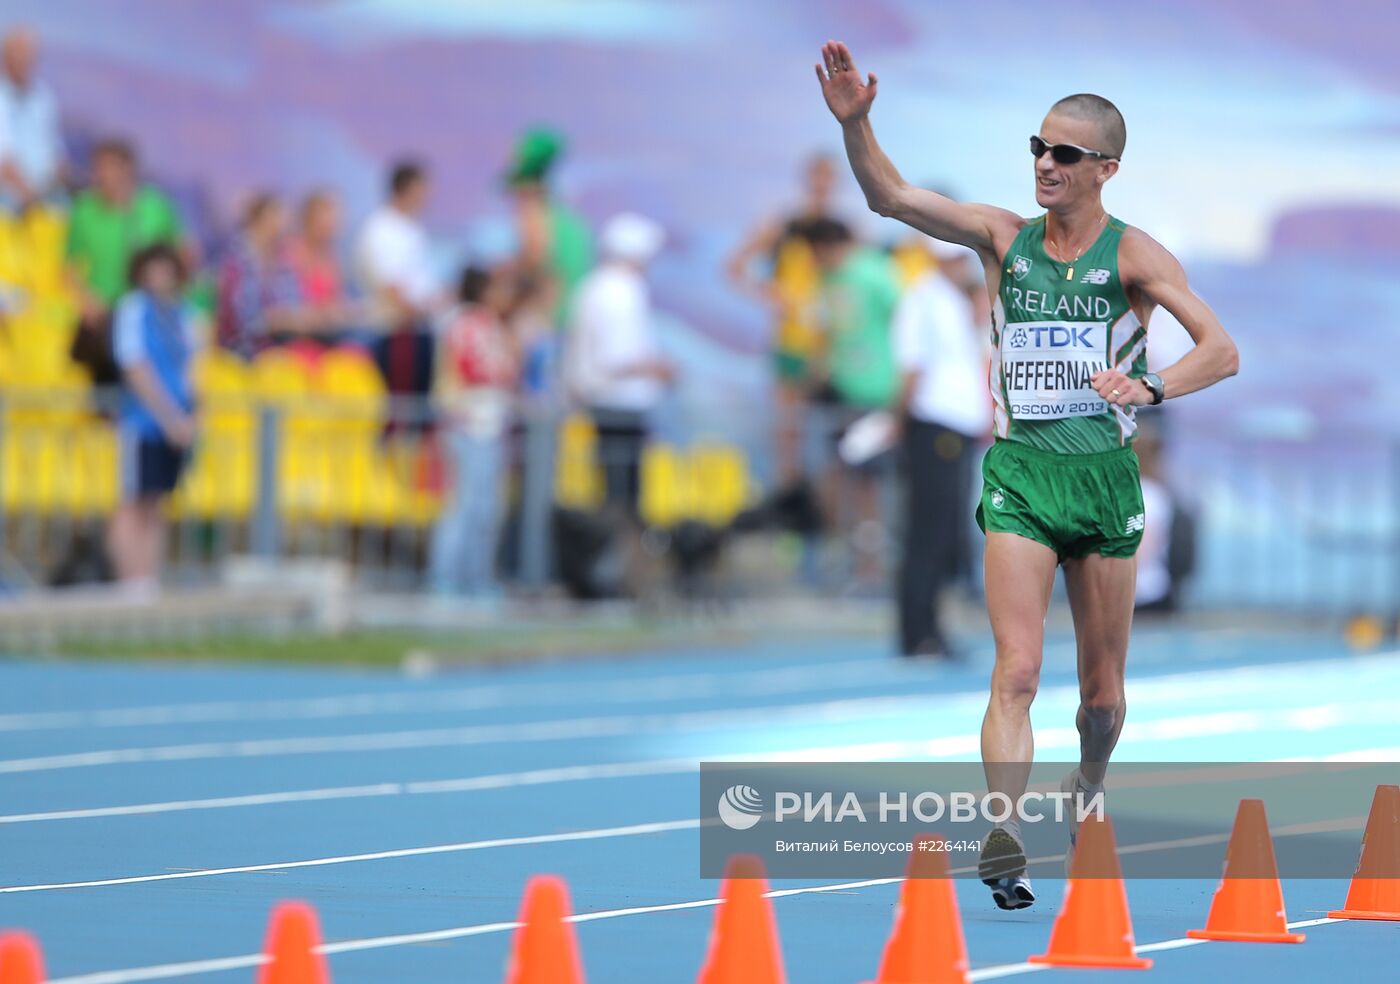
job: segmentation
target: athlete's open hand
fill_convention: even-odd
[[[1097,393],[1110,404],[1122,407],[1151,405],[1153,397],[1151,392],[1141,380],[1132,379],[1119,371],[1110,369],[1093,374],[1090,380]]]
[[[814,66],[828,107],[840,123],[845,123],[864,118],[868,113],[877,91],[877,78],[872,72],[864,82],[854,63],[848,48],[844,43],[829,41],[822,48],[823,62]]]

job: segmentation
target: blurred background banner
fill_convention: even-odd
[[[337,204],[327,248],[368,305],[384,285],[362,271],[393,163],[420,164],[432,184],[412,209],[441,305],[409,305],[424,346],[437,346],[463,270],[529,254],[533,212],[521,181],[547,188],[550,265],[562,295],[533,295],[566,349],[574,290],[591,266],[609,259],[602,228],[621,212],[646,216],[665,233],[645,275],[666,390],[648,408],[649,459],[639,479],[643,526],[698,564],[741,519],[800,538],[782,571],[795,587],[829,589],[792,500],[762,514],[786,487],[784,440],[829,471],[843,416],[813,445],[774,401],[774,316],[735,284],[735,256],[751,230],[799,211],[809,199],[813,155],[837,158],[826,210],[878,251],[906,247],[907,230],[868,212],[841,158],[840,140],[812,77],[820,43],[840,37],[881,83],[874,118],[885,148],[909,180],[1032,215],[1036,210],[1025,142],[1052,101],[1076,90],[1107,94],[1129,121],[1124,166],[1105,191],[1108,209],[1173,249],[1241,347],[1242,374],[1150,417],[1145,439],[1166,520],[1160,550],[1175,542],[1172,602],[1391,614],[1400,586],[1400,321],[1400,78],[1391,47],[1399,14],[1384,2],[1277,5],[1247,0],[1188,0],[1143,6],[1091,1],[1063,11],[1019,3],[515,2],[348,0],[192,4],[160,0],[9,0],[0,29],[30,28],[36,69],[61,123],[63,175],[26,211],[11,190],[0,236],[0,383],[3,387],[8,583],[53,582],[74,538],[117,506],[119,436],[70,389],[105,380],[74,376],[68,361],[85,297],[65,294],[73,240],[66,223],[104,143],[118,137],[137,150],[139,174],[168,197],[193,264],[191,294],[224,334],[242,249],[257,241],[257,195],[283,203],[268,242],[307,219],[307,195],[329,189]],[[173,505],[173,570],[195,578],[235,553],[304,553],[383,563],[395,587],[429,586],[434,527],[465,462],[498,453],[436,434],[441,402],[428,381],[391,378],[419,356],[345,330],[385,375],[378,383],[356,356],[242,350],[221,333],[225,353],[200,361],[204,431]],[[606,500],[599,456],[634,453],[593,407],[566,404],[564,388],[528,382],[560,356],[543,345],[521,354],[519,387],[547,395],[519,411],[502,454],[502,564],[510,582],[538,587],[570,576],[560,537],[589,538],[571,519]],[[866,592],[894,569],[900,533],[892,469],[877,500],[860,479],[819,490],[825,523],[856,556],[847,566]],[[1190,341],[1162,315],[1148,337],[1154,366],[1171,363]],[[975,559],[955,579],[976,591]]]
[[[212,239],[254,189],[271,188],[292,194],[325,184],[341,189],[349,215],[365,215],[380,197],[384,161],[408,152],[433,161],[437,187],[429,228],[464,249],[483,226],[511,227],[500,179],[522,129],[551,124],[569,139],[556,181],[564,195],[595,223],[623,208],[651,214],[666,225],[674,240],[655,271],[657,296],[684,324],[706,387],[760,384],[761,362],[735,379],[733,353],[757,356],[767,347],[762,313],[723,286],[722,260],[754,217],[793,205],[800,165],[815,150],[840,151],[839,139],[811,78],[818,45],[840,37],[882,82],[877,121],[885,148],[909,178],[1029,214],[1036,212],[1025,140],[1052,101],[1074,90],[1107,93],[1130,124],[1124,167],[1106,191],[1110,211],[1147,230],[1186,261],[1198,292],[1210,299],[1247,352],[1249,369],[1238,380],[1172,408],[1191,421],[1218,419],[1293,434],[1331,425],[1393,431],[1400,420],[1400,388],[1387,383],[1400,340],[1386,314],[1395,307],[1400,256],[1400,75],[1386,43],[1396,12],[1383,2],[1277,6],[1244,0],[1135,5],[1085,3],[1070,13],[1039,11],[1020,3],[651,3],[638,0],[509,3],[376,0],[304,3],[251,0],[231,8],[138,0],[120,4],[11,0],[5,17],[34,25],[44,38],[43,71],[62,101],[68,133],[76,148],[115,128],[139,138],[149,170],[189,202]],[[900,232],[865,212],[853,182],[842,176],[840,211],[879,240]]]

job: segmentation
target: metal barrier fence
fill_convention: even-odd
[[[433,529],[452,504],[450,437],[429,400],[292,396],[277,400],[217,395],[201,399],[199,436],[167,512],[169,527],[166,576],[177,583],[194,584],[215,580],[230,555],[333,558],[349,562],[362,586],[408,590],[425,585]],[[102,526],[121,498],[121,437],[110,419],[119,405],[120,393],[8,389],[0,392],[0,580],[36,586],[79,576],[71,569],[82,554],[82,575],[97,576]],[[504,437],[504,527],[499,552],[513,582],[539,588],[551,578],[555,518],[558,513],[590,514],[603,507],[607,461],[587,416],[541,405],[525,407]],[[761,493],[749,476],[745,454],[730,443],[701,435],[681,445],[664,440],[649,441],[640,461],[639,515],[648,525],[665,530],[687,521],[722,528]]]
[[[290,396],[276,399],[216,396],[202,402],[200,438],[172,503],[167,575],[182,584],[211,583],[228,557],[247,553],[272,558],[329,557],[350,563],[360,584],[379,588],[414,589],[426,586],[432,535],[451,490],[442,442],[429,426],[436,413],[427,401]],[[1169,446],[1165,480],[1198,520],[1198,559],[1186,596],[1193,607],[1260,607],[1333,613],[1390,612],[1400,601],[1400,447],[1393,439],[1352,434],[1286,442],[1181,433]],[[89,579],[99,574],[102,526],[119,498],[121,458],[117,434],[87,392],[0,390],[0,584],[40,584]],[[774,489],[772,408],[719,408],[691,406],[664,414],[641,462],[639,512],[648,527],[672,531],[685,524],[712,530],[725,528]],[[540,589],[558,578],[559,515],[593,515],[604,501],[604,470],[596,435],[586,416],[539,405],[525,409],[508,436],[507,510],[499,556],[511,582]],[[799,553],[821,552],[837,578],[812,578],[812,556],[775,566],[779,576],[829,589],[842,586],[867,554],[866,584],[891,577],[899,533],[896,469],[877,471],[859,504],[850,482],[815,483],[827,520],[825,537],[789,537]],[[832,461],[831,421],[808,421],[808,464]],[[877,526],[862,521],[862,510],[874,509]],[[114,393],[97,401],[110,408]]]

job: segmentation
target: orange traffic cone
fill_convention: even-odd
[[[1062,909],[1054,924],[1047,953],[1028,957],[1028,962],[1061,966],[1103,967],[1147,970],[1153,961],[1135,956],[1132,925],[1110,820],[1091,815],[1080,826],[1072,869]]]
[[[1305,935],[1288,932],[1283,896],[1263,802],[1257,799],[1245,799],[1240,802],[1227,850],[1223,878],[1214,896],[1205,929],[1187,931],[1189,938],[1223,941],[1302,943]]]
[[[1377,787],[1364,835],[1360,859],[1351,883],[1344,908],[1327,914],[1332,918],[1400,921],[1400,785],[1383,785]]]
[[[256,984],[329,984],[329,975],[324,957],[316,951],[321,941],[316,913],[308,904],[301,902],[282,902],[274,909],[270,922],[264,950],[267,960],[260,968]]]
[[[40,984],[45,978],[40,948],[36,940],[28,934],[17,932],[11,932],[0,935],[0,984]]]
[[[766,897],[767,885],[760,859],[754,856],[738,855],[729,859],[721,892],[722,902],[717,910],[706,959],[697,980],[698,984],[782,984],[786,981],[771,903]]]
[[[554,876],[535,876],[527,885],[519,916],[520,928],[516,931],[506,975],[507,984],[583,984],[584,976],[573,927],[567,920],[571,912],[567,888],[562,879]]]
[[[921,834],[916,840],[909,861],[907,878],[902,887],[893,930],[886,945],[875,984],[967,984],[968,962],[954,886],[948,875],[947,855],[942,837]]]

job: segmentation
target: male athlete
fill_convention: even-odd
[[[845,43],[827,42],[816,70],[827,105],[842,126],[848,159],[870,207],[939,239],[973,247],[983,260],[994,308],[992,384],[996,441],[985,457],[978,520],[985,533],[985,593],[997,652],[980,745],[989,788],[1018,801],[1027,784],[1034,747],[1028,712],[1038,685],[1046,615],[1057,566],[1062,563],[1076,632],[1081,699],[1076,721],[1081,740],[1080,766],[1065,779],[1064,791],[1087,797],[1101,791],[1107,764],[1125,719],[1124,670],[1133,609],[1136,551],[1143,531],[1143,507],[1137,460],[1131,448],[1136,408],[1193,393],[1238,372],[1237,349],[1210,308],[1190,290],[1180,262],[1146,234],[1108,215],[1101,202],[1102,187],[1118,170],[1126,138],[1124,119],[1109,100],[1089,94],[1072,95],[1054,104],[1031,143],[1040,216],[1029,220],[995,206],[959,203],[907,183],[877,145],[868,115],[877,91],[877,77],[862,78]],[[1021,909],[1034,903],[1020,831],[1014,818],[987,835],[978,872],[1001,908]],[[1146,327],[1158,304],[1177,317],[1196,347],[1158,375],[1145,372]]]

